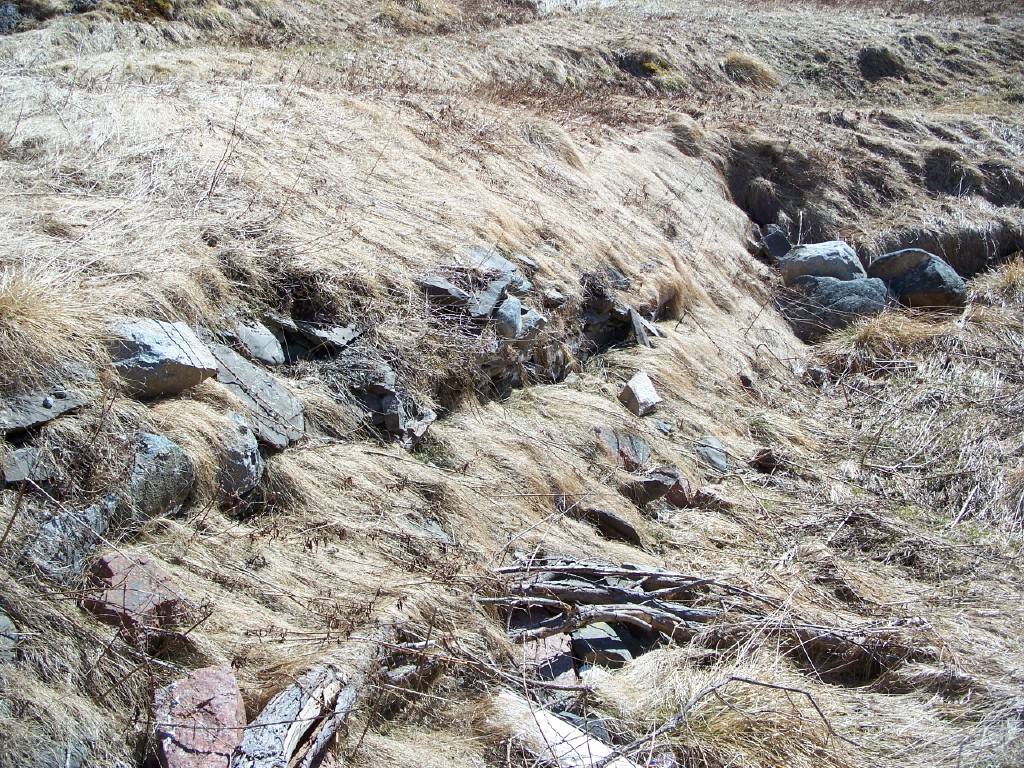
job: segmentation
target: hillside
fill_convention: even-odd
[[[1016,2],[692,2],[688,0],[455,0],[178,2],[174,0],[18,0],[0,5],[0,213],[5,233],[0,259],[0,766],[838,766],[1018,766],[1024,759],[1024,580],[1020,563],[1024,515],[1024,17]],[[786,271],[791,246],[842,240],[851,246],[852,267],[885,295],[876,312],[854,320],[848,307],[827,317]],[[900,249],[926,250],[962,289],[946,307],[916,307],[880,269]],[[643,372],[660,400],[646,412]]]

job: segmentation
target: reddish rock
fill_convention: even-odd
[[[561,685],[577,685],[578,681],[575,672],[575,664],[571,646],[571,638],[563,633],[534,641],[529,641],[521,645],[526,669],[540,679],[554,682]]]
[[[664,498],[671,506],[682,509],[691,508],[729,509],[734,506],[733,502],[725,498],[709,488],[693,489],[686,480],[679,480],[671,487]]]
[[[650,459],[650,448],[644,440],[635,434],[623,431],[617,431],[609,427],[597,426],[593,431],[601,448],[615,461],[618,466],[630,472],[635,472],[645,465]]]
[[[157,755],[162,768],[227,768],[232,754],[241,741],[246,720],[243,700],[233,673],[229,667],[209,667],[200,669],[156,692],[154,702],[156,723]]]
[[[93,570],[93,588],[83,600],[83,607],[95,614],[103,621],[120,626],[132,633],[159,627],[183,617],[186,611],[185,597],[177,590],[169,573],[144,555],[131,555],[115,552],[102,556]]]

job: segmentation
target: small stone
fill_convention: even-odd
[[[37,448],[30,446],[9,451],[3,458],[2,467],[4,482],[9,485],[14,485],[29,482],[39,486],[44,486],[59,475],[59,470],[54,464],[50,455]]]
[[[698,508],[721,509],[731,509],[735,504],[709,488],[692,489],[687,481],[681,480],[673,486],[665,497],[665,501],[674,507],[683,509]]]
[[[80,510],[61,510],[43,523],[27,550],[26,557],[50,578],[60,583],[70,583],[82,572],[88,558],[98,545],[100,539],[111,526],[117,507],[117,497],[111,494],[95,504]]]
[[[621,493],[642,507],[658,499],[664,497],[679,480],[678,468],[672,466],[658,468],[640,477],[633,477],[621,482],[619,488]]]
[[[629,290],[631,283],[630,279],[616,267],[610,266],[605,269],[605,273],[608,280],[608,284],[613,288],[620,290]]]
[[[333,354],[340,351],[360,337],[361,333],[355,325],[341,326],[297,321],[295,324],[299,332],[311,345],[308,354],[315,355]]]
[[[696,443],[696,451],[699,457],[708,465],[720,472],[727,472],[729,467],[727,455],[725,447],[718,439],[713,436],[706,436]]]
[[[628,312],[634,335],[637,344],[649,348],[653,346],[648,334],[646,325],[643,319],[637,311],[631,307]]]
[[[597,622],[588,625],[572,633],[572,651],[579,665],[597,666],[611,668],[618,668],[623,666],[634,658],[635,652],[639,652],[638,644],[625,631],[621,633],[609,623]]]
[[[770,447],[764,447],[757,450],[754,456],[748,461],[748,465],[760,472],[769,474],[786,465],[785,460],[781,457]]]
[[[610,457],[621,467],[630,472],[634,472],[640,469],[649,462],[651,455],[649,445],[639,436],[627,431],[617,431],[609,427],[599,426],[593,430],[599,444]]]
[[[471,317],[481,320],[489,318],[493,313],[498,305],[504,300],[511,281],[506,277],[491,281],[483,292],[474,295],[468,306],[468,311]]]
[[[595,508],[588,508],[580,511],[573,516],[592,525],[606,538],[625,542],[637,546],[642,546],[642,540],[636,528],[620,516],[606,510]]]
[[[232,754],[241,742],[246,720],[243,700],[233,673],[229,667],[208,667],[197,670],[157,691],[154,698],[157,750],[161,768],[227,768]]]
[[[662,400],[657,394],[651,380],[645,371],[639,371],[623,388],[617,398],[635,415],[642,417],[652,412]]]
[[[564,685],[573,685],[577,684],[571,638],[563,633],[539,640],[523,643],[521,647],[524,664],[531,677]]]
[[[830,277],[839,280],[853,280],[866,278],[867,274],[855,251],[847,243],[839,241],[797,246],[779,261],[779,265],[785,285],[790,287],[797,278],[806,276],[819,277]]]
[[[653,425],[658,431],[667,436],[671,435],[675,431],[675,427],[670,423],[660,420],[654,420]]]
[[[176,395],[217,374],[217,365],[206,346],[186,324],[179,322],[172,323],[146,318],[120,320],[114,326],[115,338],[109,345],[115,369],[131,395],[146,398]]]
[[[521,330],[516,340],[519,342],[528,342],[536,340],[547,323],[547,318],[536,309],[530,308],[521,318]]]
[[[520,300],[513,296],[509,296],[499,307],[495,316],[495,330],[500,337],[511,339],[517,339],[522,332],[522,306]]]
[[[8,398],[0,398],[0,435],[12,436],[49,422],[64,414],[78,409],[87,404],[87,400],[78,394],[64,390],[39,390]]]
[[[164,436],[144,432],[140,437],[128,482],[119,495],[117,507],[118,524],[133,522],[144,522],[150,519],[175,513],[182,507],[189,495],[195,480],[194,466],[181,447]]]
[[[792,244],[788,237],[777,225],[769,224],[767,227],[767,231],[763,238],[762,243],[764,251],[772,263],[778,262],[788,254],[792,249]]]
[[[548,288],[543,292],[542,297],[543,306],[546,308],[557,308],[563,306],[567,300],[565,296],[559,291],[553,288]]]
[[[255,322],[239,323],[234,330],[234,336],[248,358],[272,366],[285,364],[286,359],[283,347],[276,335],[262,323]]]
[[[268,372],[254,365],[226,346],[213,344],[210,348],[218,366],[218,380],[228,388],[246,407],[247,411],[245,415],[260,440],[274,448],[282,450],[303,436],[305,427],[303,406],[284,385]]]
[[[105,622],[122,628],[134,636],[182,620],[187,613],[187,604],[183,595],[177,590],[169,573],[144,555],[132,555],[116,552],[101,556],[93,571],[93,588],[82,601],[83,607]]]
[[[420,281],[420,286],[428,297],[436,304],[455,307],[464,306],[470,301],[471,297],[467,292],[459,288],[443,278],[438,276],[430,276]]]
[[[18,635],[17,628],[13,621],[4,613],[0,611],[0,663],[9,663],[16,660]]]

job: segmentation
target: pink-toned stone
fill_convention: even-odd
[[[526,669],[540,679],[556,682],[561,685],[576,685],[578,682],[575,671],[575,661],[572,653],[571,638],[563,633],[534,641],[529,641],[521,645]]]
[[[128,555],[114,551],[101,557],[93,571],[93,588],[83,600],[83,607],[95,614],[103,621],[120,626],[132,633],[159,627],[183,617],[187,607],[185,598],[176,588],[169,573],[145,555]]]
[[[230,667],[208,667],[200,669],[156,692],[154,703],[156,722],[157,755],[162,768],[227,768],[232,754],[241,741],[246,722],[244,704],[234,675]]]

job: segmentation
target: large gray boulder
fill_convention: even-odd
[[[206,346],[183,322],[170,323],[149,318],[122,319],[114,324],[115,338],[109,343],[109,350],[116,370],[130,393],[137,397],[146,398],[176,395],[217,374],[217,365]]]
[[[259,440],[281,451],[304,435],[304,408],[285,386],[268,372],[254,365],[228,347],[214,343],[209,347],[218,368],[217,377],[246,407],[246,416]]]
[[[54,580],[67,583],[81,573],[89,557],[109,530],[141,523],[156,517],[174,513],[186,502],[195,480],[194,467],[180,446],[160,435],[142,434],[128,479],[120,490],[83,509],[61,509],[42,525],[27,552],[27,558]]]
[[[885,283],[878,279],[840,280],[833,277],[817,277],[805,276],[795,280],[791,289],[782,293],[777,299],[777,307],[790,323],[796,336],[805,342],[813,342],[832,332],[846,327],[859,318],[878,314],[893,303]]]
[[[961,307],[967,302],[967,288],[965,282],[955,270],[939,257],[921,249],[905,249],[881,256],[873,261],[868,269],[869,276],[884,281],[894,296],[905,305],[912,307]]]
[[[834,278],[840,280],[853,280],[866,278],[867,274],[858,256],[851,246],[841,240],[815,244],[801,245],[792,249],[778,262],[785,285],[790,286],[799,278],[805,276]]]

